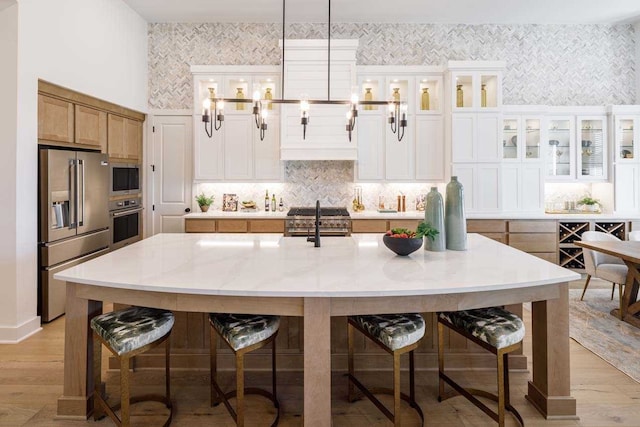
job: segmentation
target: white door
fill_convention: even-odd
[[[191,187],[193,158],[192,153],[193,137],[192,139],[193,120],[192,116],[153,116],[153,144],[152,148],[153,170],[153,200],[152,205],[153,227],[152,234],[184,232],[184,223],[183,216],[192,203]]]

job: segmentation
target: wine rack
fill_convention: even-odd
[[[566,248],[559,248],[559,266],[572,269],[585,269],[583,253],[581,248],[577,247],[568,247]]]
[[[572,222],[568,223],[564,222],[559,222],[559,244],[572,244],[577,241],[581,241],[581,237],[584,232],[589,231],[589,221],[583,222]]]
[[[613,235],[621,240],[625,240],[628,226],[626,221],[604,221],[600,222],[592,221],[574,221],[572,222],[558,222],[558,243],[559,265],[570,269],[581,270],[585,270],[584,258],[582,248],[576,246],[575,242],[582,240],[582,234],[587,231],[598,231]]]
[[[621,240],[625,240],[626,234],[626,222],[596,222],[595,224],[594,231],[598,231],[613,235]]]

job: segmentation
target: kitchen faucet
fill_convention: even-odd
[[[321,246],[320,241],[320,233],[319,229],[320,223],[320,204],[319,200],[316,201],[315,220],[315,232],[314,237],[307,237],[307,241],[310,242],[314,242],[314,247],[319,247]]]

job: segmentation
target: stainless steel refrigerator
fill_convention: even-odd
[[[110,221],[108,213],[109,175],[108,156],[102,153],[44,148],[39,150],[39,287],[38,312],[45,323],[65,313],[66,286],[64,282],[54,279],[55,273],[101,255],[109,251],[109,225]]]

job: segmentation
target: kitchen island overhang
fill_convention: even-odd
[[[570,396],[568,318],[568,281],[578,279],[580,275],[476,234],[469,234],[469,251],[428,252],[420,250],[408,257],[398,257],[383,246],[381,235],[324,238],[322,248],[315,248],[303,239],[271,234],[236,235],[224,234],[160,234],[58,274],[58,279],[68,281],[64,395],[59,400],[58,415],[83,417],[90,413],[91,371],[69,364],[91,360],[87,331],[88,319],[99,312],[103,301],[159,307],[179,311],[225,311],[304,316],[304,365],[306,387],[304,400],[305,420],[322,420],[330,422],[330,317],[354,314],[454,310],[532,301],[533,379],[529,384],[528,398],[548,418],[570,418],[576,415],[576,401]]]

